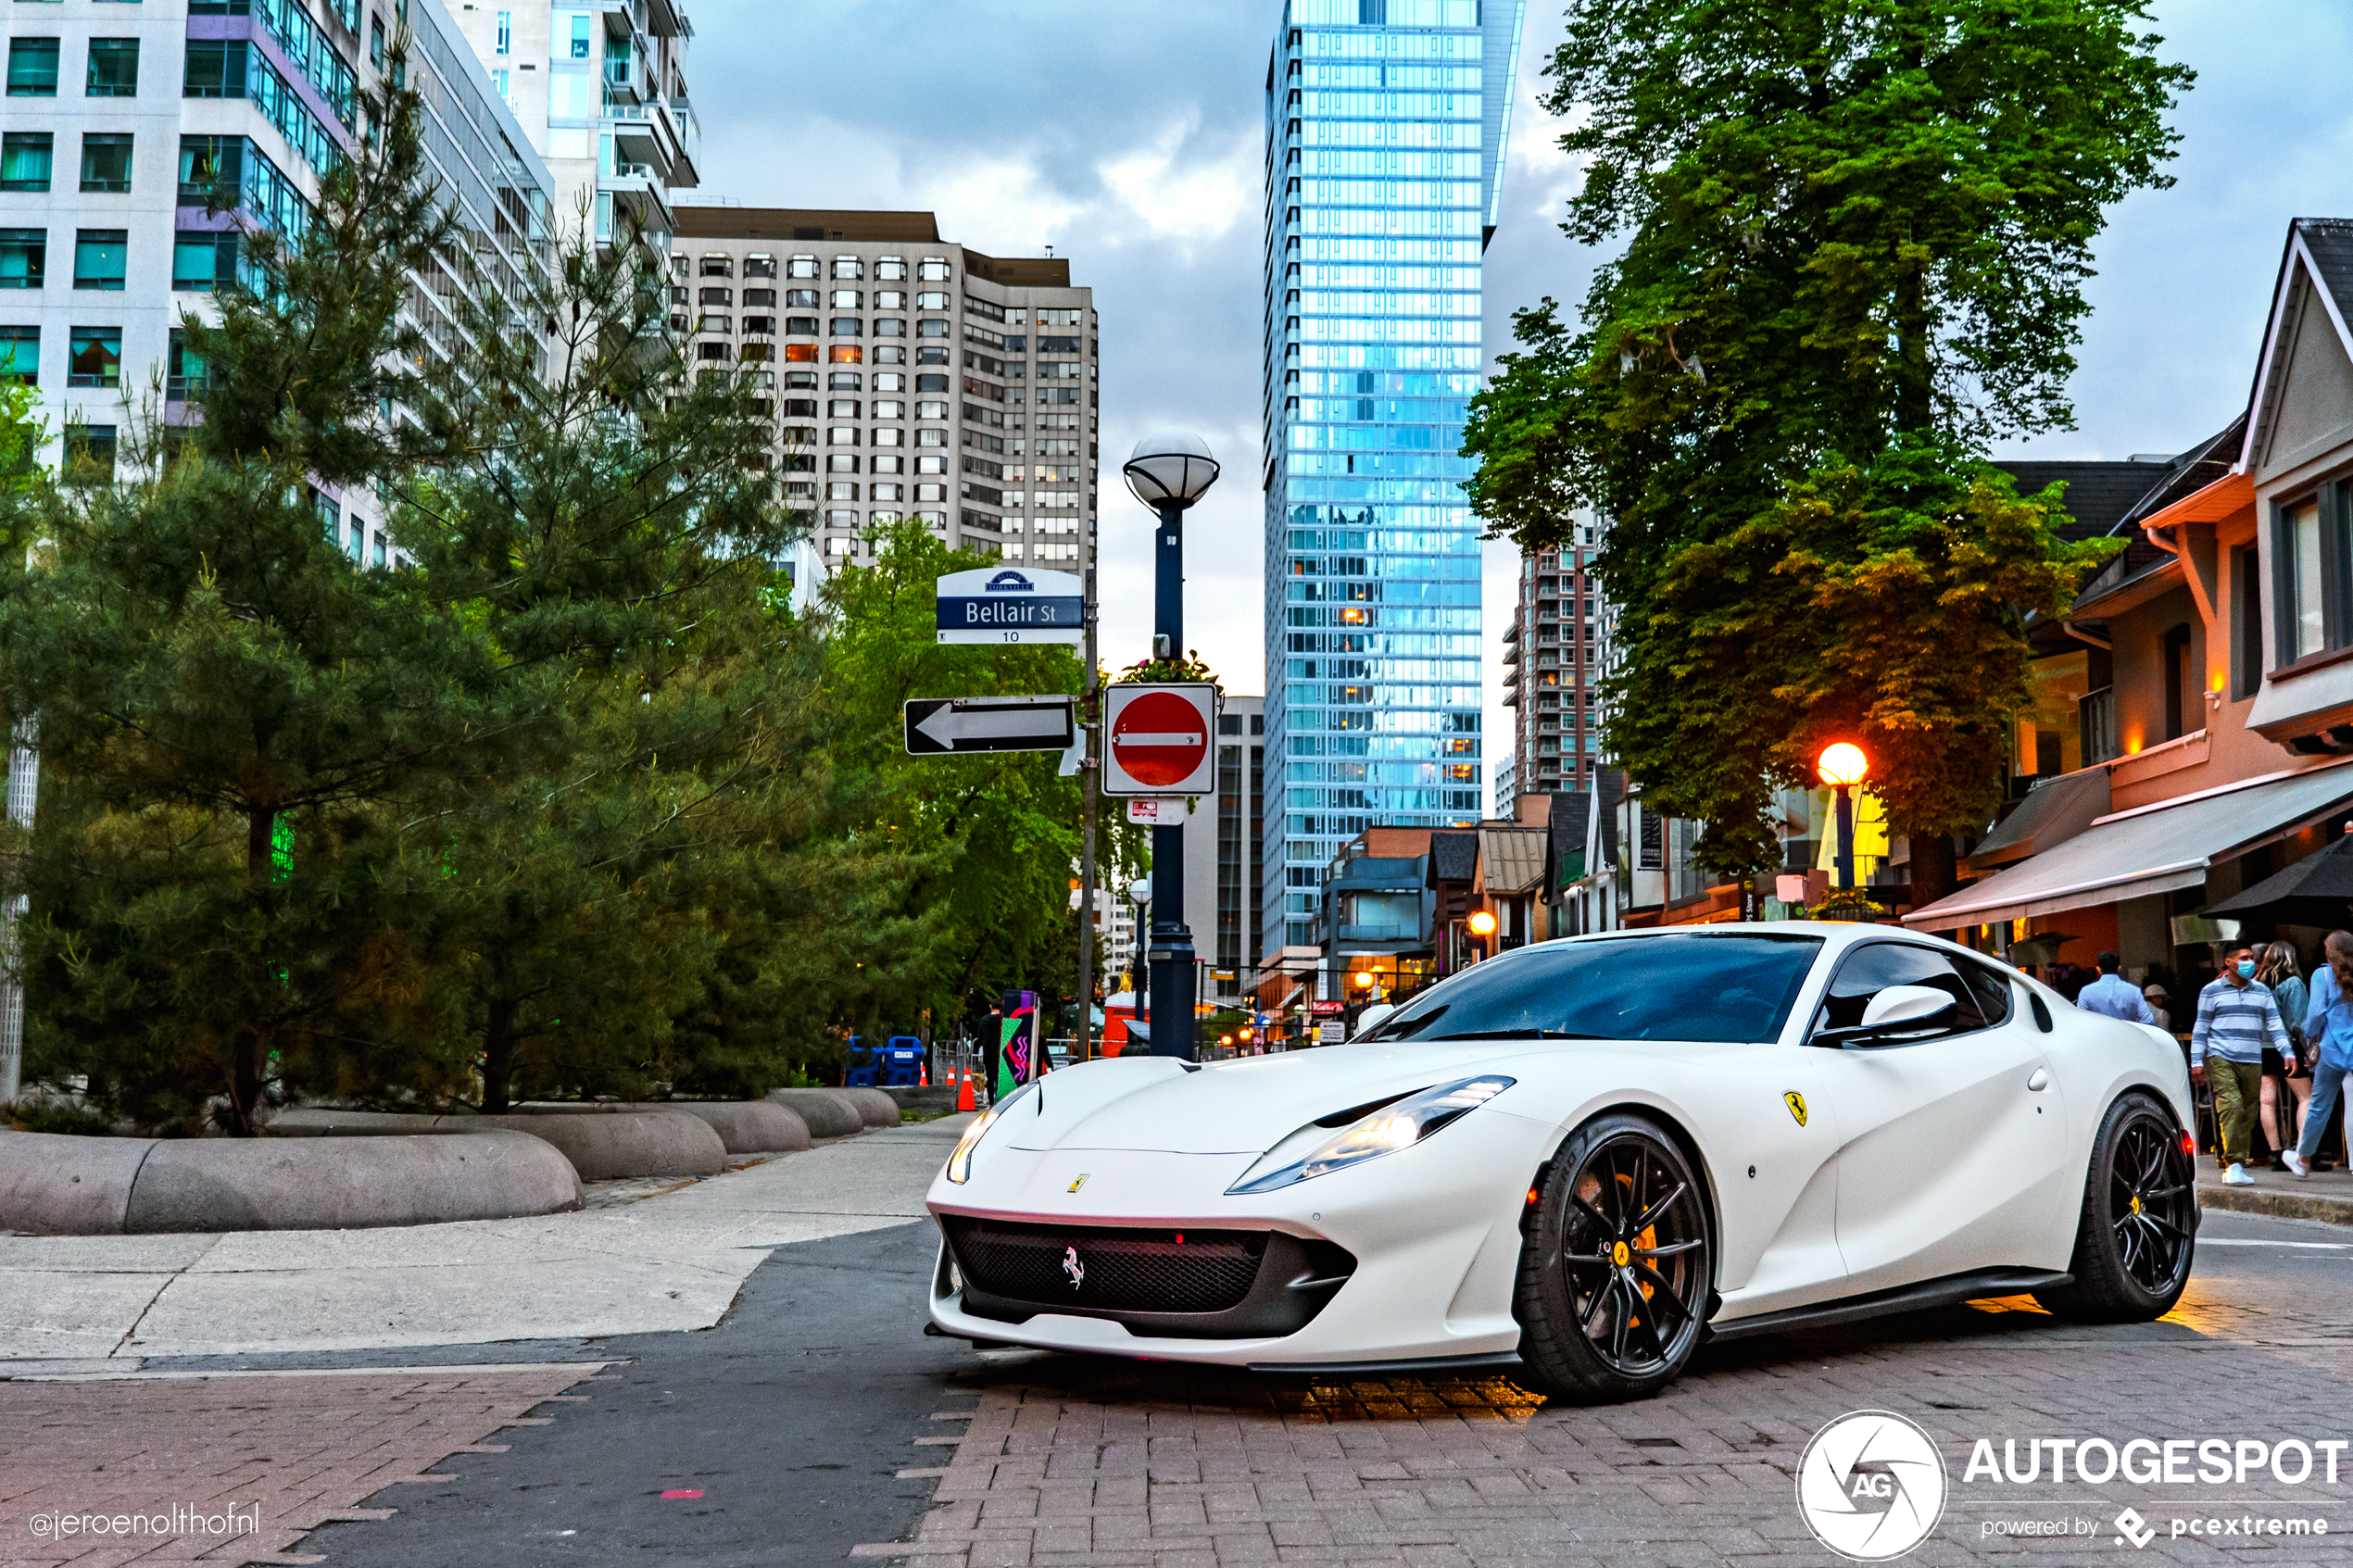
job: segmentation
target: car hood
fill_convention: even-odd
[[[1123,1149],[1199,1154],[1260,1153],[1308,1123],[1365,1104],[1492,1071],[1508,1072],[1511,1060],[1536,1051],[1555,1055],[1564,1048],[1558,1042],[1498,1042],[1469,1047],[1346,1045],[1189,1067],[1170,1058],[1120,1058],[1052,1072],[1004,1112],[1009,1145],[1025,1149]]]

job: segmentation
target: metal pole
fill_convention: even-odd
[[[1183,910],[1184,831],[1180,823],[1156,824],[1153,830],[1152,923],[1150,961],[1152,1005],[1151,1053],[1195,1060],[1192,997],[1196,962],[1191,935]],[[1182,509],[1178,506],[1163,506],[1156,535],[1155,656],[1175,659],[1186,657],[1183,631]]]
[[[1851,787],[1841,785],[1837,791],[1837,821],[1839,838],[1837,867],[1841,890],[1851,890],[1854,886],[1854,824]]]
[[[1074,1061],[1091,1060],[1091,1008],[1093,990],[1097,865],[1098,728],[1095,721],[1099,697],[1097,634],[1096,569],[1089,565],[1084,575],[1085,592],[1083,652],[1085,666],[1082,717],[1085,749],[1079,771],[1082,790],[1082,863],[1077,990],[1080,1009],[1074,1045]]]
[[[20,895],[0,907],[0,1103],[13,1102],[20,1095],[24,1026],[24,999],[20,963],[19,926],[30,901]],[[18,724],[13,738],[6,791],[6,809],[8,820],[20,829],[31,829],[39,772],[34,724],[27,721]]]

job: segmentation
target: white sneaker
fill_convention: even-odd
[[[2298,1178],[2309,1177],[2310,1166],[2309,1161],[2296,1150],[2290,1149],[2283,1152],[2283,1160]]]
[[[2247,1173],[2241,1163],[2233,1162],[2225,1173],[2222,1179],[2225,1185],[2255,1185],[2255,1179]]]

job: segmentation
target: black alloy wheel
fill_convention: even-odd
[[[1588,1123],[1567,1139],[1538,1192],[1523,1254],[1514,1309],[1523,1326],[1520,1354],[1541,1390],[1585,1400],[1626,1399],[1654,1395],[1678,1375],[1702,1337],[1713,1275],[1707,1210],[1697,1176],[1679,1146],[1659,1126],[1643,1117],[1615,1113]]]
[[[2091,1322],[2150,1321],[2170,1311],[2185,1288],[2194,1259],[2197,1214],[2192,1154],[2183,1146],[2183,1135],[2166,1109],[2145,1092],[2123,1095],[2109,1110],[2093,1144],[2075,1250],[2070,1266],[2074,1284],[2034,1293],[2054,1314]]]

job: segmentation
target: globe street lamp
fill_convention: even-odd
[[[1182,518],[1219,477],[1219,467],[1201,436],[1167,428],[1141,439],[1122,471],[1135,497],[1156,512],[1154,659],[1183,659]],[[1152,827],[1152,905],[1154,911],[1149,959],[1153,1017],[1170,1022],[1168,1031],[1152,1030],[1151,1054],[1193,1058],[1193,1003],[1197,987],[1195,952],[1183,910],[1183,829],[1180,822]]]
[[[1497,922],[1492,912],[1486,909],[1473,911],[1466,919],[1466,924],[1478,947],[1478,952],[1473,960],[1477,962],[1486,955],[1486,944],[1497,929]]]
[[[1869,759],[1861,748],[1850,743],[1841,742],[1826,746],[1818,759],[1817,769],[1822,783],[1837,791],[1837,821],[1839,838],[1837,866],[1840,888],[1850,891],[1854,886],[1854,825],[1852,790],[1869,776]]]

